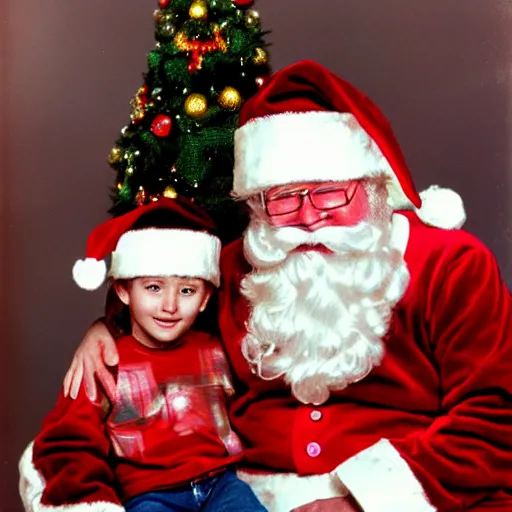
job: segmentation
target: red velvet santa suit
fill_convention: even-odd
[[[43,509],[70,504],[65,510],[124,510],[120,504],[141,493],[180,486],[238,461],[240,457],[236,437],[230,429],[226,418],[222,386],[228,378],[218,340],[205,333],[189,332],[179,345],[168,350],[156,350],[145,347],[129,336],[118,341],[120,360],[117,377],[118,396],[114,405],[91,403],[83,391],[76,401],[60,396],[54,410],[45,418],[42,430],[35,440],[33,448],[33,465],[46,484],[41,501]]]
[[[236,398],[231,408],[231,422],[247,444],[248,465],[284,472],[312,475],[334,472],[356,498],[366,512],[388,510],[387,502],[396,502],[399,506],[393,510],[438,510],[443,512],[488,509],[512,510],[512,497],[504,492],[512,488],[512,301],[493,256],[477,239],[463,231],[448,231],[426,226],[411,212],[395,216],[395,229],[401,231],[402,247],[411,278],[406,294],[396,306],[389,331],[385,338],[386,353],[382,364],[361,381],[332,394],[328,402],[318,407],[305,406],[296,400],[282,381],[263,381],[252,373],[241,352],[241,344],[249,311],[247,302],[239,293],[241,278],[251,270],[244,258],[241,240],[225,248],[221,262],[224,284],[220,300],[220,324],[223,340],[239,381]],[[296,492],[307,483],[298,479]],[[273,510],[281,510],[276,501]]]

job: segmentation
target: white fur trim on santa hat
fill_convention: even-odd
[[[334,112],[308,112],[279,114],[256,119],[245,124],[235,131],[235,156],[233,192],[236,197],[245,198],[269,187],[291,183],[311,181],[343,181],[383,175],[387,177],[389,182],[390,205],[395,209],[408,209],[413,206],[402,189],[395,174],[380,149],[361,126],[353,114]]]
[[[74,265],[72,271],[73,278],[76,284],[81,288],[90,291],[98,289],[103,283],[105,279],[107,271],[106,265],[103,259],[99,261],[93,258],[87,258],[84,260],[77,260]]]
[[[31,442],[25,450],[19,462],[20,481],[19,482],[19,492],[26,512],[122,512],[126,509],[121,505],[110,502],[98,502],[71,504],[56,506],[44,505],[41,501],[45,486],[44,480],[33,464],[33,442]]]
[[[383,439],[349,459],[337,467],[335,471],[339,478],[346,486],[365,512],[395,512],[399,511],[408,512],[433,512],[437,510],[429,501],[421,485],[406,462],[388,440]]]
[[[114,278],[131,278],[147,276],[181,276],[201,278],[212,283],[218,287],[220,283],[220,274],[219,263],[221,247],[220,240],[216,237],[207,233],[189,230],[149,228],[149,229],[129,231],[122,235],[112,256],[111,267],[108,274]]]
[[[270,512],[288,512],[303,505],[319,500],[347,496],[348,491],[340,482],[335,474],[326,474],[306,476],[300,476],[294,473],[255,473],[238,469],[239,478],[249,484],[251,488],[261,502]]]
[[[461,228],[466,220],[466,215],[464,206],[461,196],[452,190],[445,188],[441,188],[436,185],[432,185],[426,190],[420,193],[422,204],[421,208],[416,210],[418,217],[426,224],[448,230]]]

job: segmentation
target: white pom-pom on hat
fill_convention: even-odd
[[[72,271],[73,278],[76,284],[81,288],[85,290],[92,291],[97,289],[102,285],[105,280],[107,272],[106,262],[102,260],[97,260],[94,258],[87,258],[84,260],[77,260],[74,265]]]
[[[434,184],[419,194],[422,201],[422,206],[416,212],[419,218],[426,224],[448,230],[461,228],[466,220],[466,215],[462,199],[459,194],[452,190],[447,188],[442,188]]]

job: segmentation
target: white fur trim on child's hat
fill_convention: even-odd
[[[448,230],[461,228],[466,220],[466,215],[464,205],[462,199],[459,194],[452,190],[447,188],[442,188],[436,185],[432,185],[427,189],[419,194],[422,201],[422,206],[416,212],[419,218],[426,224]]]
[[[109,275],[115,278],[157,277],[177,276],[202,278],[219,287],[220,281],[219,261],[221,242],[213,233],[216,225],[204,210],[185,198],[162,198],[143,205],[120,216],[112,218],[95,227],[88,237],[85,259],[77,261],[73,268],[73,278],[80,287],[87,290],[95,290],[102,284],[107,274],[105,260],[110,254],[112,258]],[[168,227],[151,227],[150,220],[146,229],[137,229],[137,224],[148,214],[152,215],[158,211],[170,214]]]
[[[102,260],[97,260],[93,258],[87,258],[84,260],[77,260],[74,265],[72,271],[73,278],[76,284],[81,288],[90,291],[98,289],[104,282],[107,272],[107,268],[105,262]]]
[[[219,263],[221,247],[220,241],[217,237],[204,232],[176,229],[163,229],[152,228],[148,229],[128,231],[121,236],[113,253],[109,275],[115,279],[151,276],[182,276],[200,278],[213,283],[217,288],[220,284],[220,276]]]

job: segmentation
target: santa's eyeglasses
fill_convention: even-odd
[[[298,212],[301,208],[305,197],[308,196],[315,209],[322,210],[329,210],[346,206],[351,202],[357,190],[359,182],[355,181],[347,185],[341,185],[323,184],[311,189],[308,188],[278,193],[274,196],[264,192],[261,193],[261,197],[262,203],[268,216],[272,217],[294,213]]]

